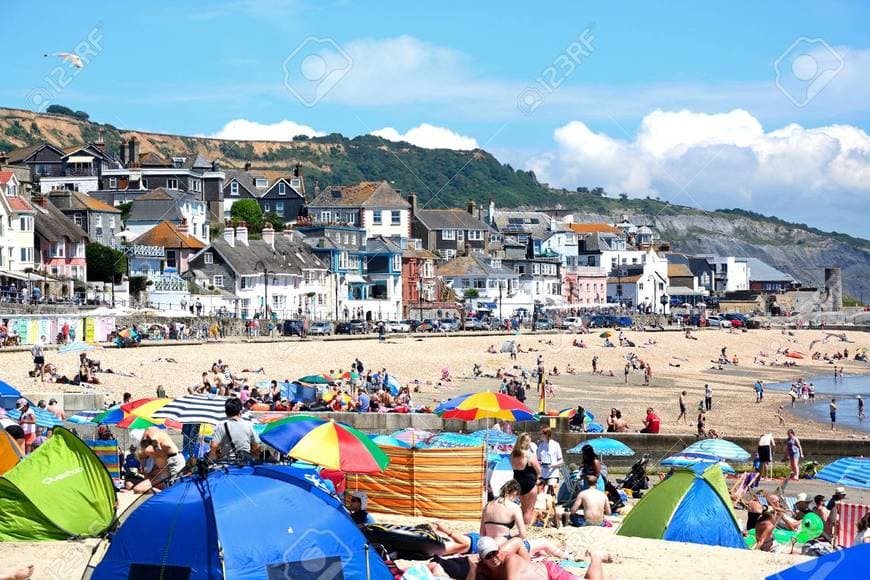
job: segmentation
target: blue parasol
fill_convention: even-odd
[[[826,466],[817,473],[815,478],[840,485],[866,489],[870,489],[870,458],[847,457],[835,461]]]
[[[592,447],[596,454],[603,456],[632,456],[636,454],[630,447],[618,440],[610,438],[598,438],[587,440],[568,450],[569,453],[581,453],[582,447],[588,444]]]
[[[723,460],[741,462],[747,462],[750,458],[750,454],[734,443],[723,439],[704,439],[696,442],[687,447],[683,452],[704,453],[717,456]]]

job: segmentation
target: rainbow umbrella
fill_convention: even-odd
[[[340,470],[347,473],[378,473],[385,470],[389,462],[388,456],[366,435],[358,430],[344,424],[307,415],[294,415],[268,425],[262,432],[261,440],[281,452],[292,457],[331,469]]]
[[[576,408],[572,407],[568,407],[559,411],[558,416],[562,417],[573,418],[576,414]],[[585,410],[585,421],[590,422],[594,420],[594,415],[587,410]]]
[[[302,377],[296,380],[301,383],[314,384],[322,384],[324,385],[331,384],[335,381],[327,375],[323,374],[318,374],[316,375],[308,375]]]
[[[508,395],[486,391],[458,396],[442,403],[436,408],[435,413],[445,419],[459,419],[465,421],[484,419],[492,419],[512,421],[532,421],[538,419],[533,411],[524,405],[517,399]]]
[[[614,335],[612,331],[605,331],[601,333],[600,333],[599,337],[602,338],[606,338],[611,337]]]

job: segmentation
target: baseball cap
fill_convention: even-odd
[[[478,547],[478,554],[481,559],[485,559],[489,554],[493,552],[498,551],[498,547],[497,543],[495,539],[490,537],[484,536],[479,539],[477,549]]]
[[[835,489],[835,493],[839,495],[846,495],[846,491],[844,487],[840,486]]]
[[[808,497],[806,493],[799,493],[796,497],[796,503],[802,502],[806,502]]]

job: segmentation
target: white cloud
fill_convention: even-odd
[[[477,142],[474,138],[462,135],[446,128],[424,123],[417,127],[410,129],[404,134],[400,133],[392,127],[388,127],[374,131],[370,134],[392,141],[403,141],[419,147],[430,149],[440,149],[471,150],[479,147]]]
[[[737,109],[726,113],[708,114],[685,110],[676,112],[655,111],[644,117],[636,137],[626,140],[593,131],[582,121],[572,121],[554,131],[555,150],[530,158],[526,164],[542,181],[570,188],[580,185],[602,186],[612,194],[624,192],[632,196],[660,196],[663,200],[710,209],[741,207],[838,230],[866,231],[867,208],[870,204],[870,136],[860,128],[847,125],[834,125],[808,128],[794,123],[769,132],[748,112]]]
[[[310,126],[299,124],[289,120],[284,120],[269,124],[264,124],[244,119],[230,120],[221,130],[209,136],[216,138],[235,140],[292,141],[294,136],[301,135],[310,136],[322,136],[326,133],[317,131]]]

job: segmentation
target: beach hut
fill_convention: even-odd
[[[700,463],[687,468],[681,468],[647,493],[629,513],[616,535],[687,542],[734,548],[745,548],[745,542],[735,516],[722,471],[716,463]]]
[[[338,499],[332,496],[317,477],[289,466],[260,465],[252,467],[231,467],[213,471],[205,476],[195,475],[184,478],[159,494],[143,497],[122,514],[120,526],[100,563],[85,574],[85,578],[99,579],[158,578],[185,578],[189,580],[235,578],[255,579],[292,578],[350,578],[391,580],[393,576],[382,560],[368,543]]]
[[[114,520],[116,495],[113,482],[99,458],[79,439],[64,428],[58,427],[50,438],[27,458],[0,477],[0,541],[30,541],[65,540],[75,537],[87,537],[100,536]]]

